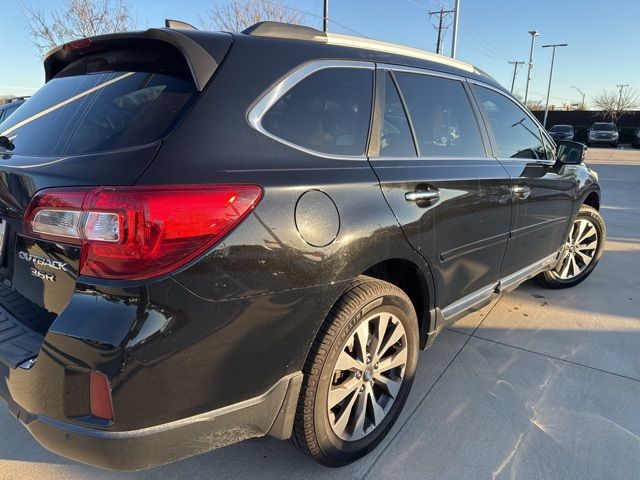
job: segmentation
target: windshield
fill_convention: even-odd
[[[615,125],[607,123],[596,123],[592,125],[592,130],[605,131],[612,131],[616,130]]]
[[[115,65],[113,59],[118,56],[111,53],[90,57],[72,65],[38,91],[30,100],[22,105],[0,125],[0,135],[5,136],[14,144],[11,153],[39,156],[79,155],[113,150],[148,144],[160,139],[178,119],[195,91],[195,86],[189,76],[165,69],[161,71],[136,71],[127,69],[136,67],[130,63]],[[123,71],[113,71],[114,67],[128,68]]]
[[[572,131],[572,127],[571,126],[561,125],[555,125],[557,126],[553,126],[551,130],[553,132],[565,133],[569,133]]]

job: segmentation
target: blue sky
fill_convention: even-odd
[[[541,49],[542,44],[568,42],[569,46],[557,51],[551,102],[557,104],[580,100],[580,94],[570,86],[575,85],[587,94],[587,99],[603,89],[614,89],[617,84],[629,84],[640,91],[640,60],[637,40],[633,38],[640,15],[640,0],[621,0],[610,6],[594,0],[461,0],[461,9],[458,58],[478,66],[507,86],[511,84],[512,67],[507,60],[528,60],[530,37],[528,31],[534,29],[542,33],[537,39],[536,60],[530,91],[530,99],[545,99],[552,49]],[[436,31],[427,19],[426,10],[452,4],[453,0],[394,0],[330,0],[331,30],[342,33],[356,33],[372,38],[399,43],[429,50],[435,50]],[[43,84],[43,72],[40,58],[26,35],[26,22],[22,12],[22,0],[3,0],[4,5],[0,42],[3,60],[0,69],[0,94],[30,94]],[[200,13],[212,6],[215,0],[129,0],[143,27],[162,26],[165,18],[175,18],[198,25]],[[285,0],[286,6],[308,12],[307,22],[313,26],[321,26],[322,0]],[[524,92],[526,77],[526,65],[519,69],[515,91]],[[25,0],[28,4],[37,6],[62,4],[62,0]],[[445,53],[450,50],[450,36],[446,36]]]

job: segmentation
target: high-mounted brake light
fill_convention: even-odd
[[[89,38],[81,39],[69,42],[63,45],[63,49],[70,52],[71,51],[88,48],[93,46],[93,42]]]
[[[255,185],[217,185],[213,186],[182,186],[59,188],[43,190],[34,196],[25,214],[26,231],[32,236],[64,243],[82,245],[80,274],[108,279],[142,280],[168,273],[190,261],[219,241],[251,211],[261,198],[262,189]]]

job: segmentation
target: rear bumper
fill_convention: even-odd
[[[196,296],[173,280],[169,279],[146,286],[126,288],[79,286],[65,309],[55,320],[41,342],[35,363],[21,364],[22,357],[8,362],[5,353],[0,354],[0,397],[6,400],[11,411],[43,446],[63,456],[98,467],[119,470],[139,470],[201,453],[249,438],[267,435],[282,439],[290,438],[302,377],[300,373],[316,330],[342,287],[341,283],[219,301],[209,301]],[[90,415],[89,373],[98,371],[109,379],[114,416],[110,422]]]
[[[302,381],[302,373],[295,373],[282,378],[263,395],[209,412],[169,423],[136,430],[119,432],[99,430],[64,422],[40,415],[35,415],[25,410],[12,399],[4,385],[0,385],[0,395],[7,403],[10,410],[40,443],[49,450],[85,464],[115,470],[133,471],[148,468],[202,453],[247,439],[268,434],[278,438],[286,437],[291,430],[297,399]]]

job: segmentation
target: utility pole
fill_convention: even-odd
[[[457,42],[458,26],[460,10],[460,0],[456,0],[455,2],[453,26],[452,37],[451,54],[451,58],[455,58],[456,56]]]
[[[624,88],[630,86],[627,84],[618,84],[617,87],[620,91],[619,93],[618,110],[621,110],[621,103],[623,90]]]
[[[524,99],[524,105],[527,106],[528,94],[529,89],[529,85],[531,78],[531,72],[533,68],[534,48],[535,38],[540,35],[538,31],[531,31],[527,32],[532,36],[528,68],[528,73],[525,92]]]
[[[450,14],[454,13],[454,10],[444,10],[444,8],[441,8],[440,11],[429,11],[428,14],[429,16],[438,15],[439,17],[438,32],[436,49],[436,53],[441,55],[442,51],[442,31],[444,27],[443,24],[444,16]]]
[[[586,94],[580,89],[576,86],[571,86],[571,88],[575,89],[580,93],[582,97],[581,108],[583,111],[585,108],[585,100]]]
[[[514,65],[514,70],[512,79],[511,88],[510,92],[513,94],[515,82],[516,77],[518,68],[520,65],[524,65],[526,63],[523,61],[510,61],[507,63]]]
[[[549,45],[543,45],[543,48],[553,48],[552,60],[551,65],[549,80],[548,87],[546,102],[545,113],[544,117],[543,126],[546,130],[546,125],[548,113],[550,93],[552,80],[553,71],[554,67],[555,53],[557,47],[565,47],[569,44],[551,44]]]
[[[329,14],[329,0],[324,0],[323,22],[323,32],[328,32]]]

